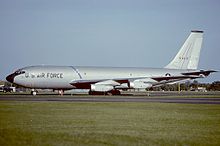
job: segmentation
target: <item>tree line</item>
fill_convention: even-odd
[[[188,81],[184,83],[167,84],[162,85],[162,86],[156,87],[152,87],[152,88],[146,90],[153,91],[180,91],[178,90],[183,91],[196,91],[201,88],[207,91],[220,91],[220,81],[215,81],[211,83],[200,83],[196,80],[192,81],[193,82]]]

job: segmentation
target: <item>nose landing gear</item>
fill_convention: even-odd
[[[33,89],[31,91],[31,95],[36,96],[38,92],[37,90]]]
[[[61,96],[63,96],[64,92],[64,90],[60,89],[62,90],[58,90],[58,94]]]

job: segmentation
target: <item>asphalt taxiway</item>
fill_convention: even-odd
[[[8,94],[10,95],[0,95],[0,101],[22,101],[43,102],[48,102],[46,101],[55,102],[148,102],[169,103],[176,103],[197,104],[220,104],[220,96],[215,96],[215,94],[196,95],[190,95],[186,96],[187,94],[180,95],[178,94],[172,94],[172,96],[142,96],[138,95],[132,96],[127,95],[119,96],[101,96],[103,95],[96,96],[92,96],[72,95],[74,96],[68,95],[61,96],[57,95],[36,95],[38,96],[25,95],[19,94],[21,95],[14,95]]]

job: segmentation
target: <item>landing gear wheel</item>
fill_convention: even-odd
[[[88,94],[91,95],[93,95],[91,90],[89,90]]]
[[[87,93],[90,95],[105,95],[105,92],[92,91],[91,90]]]
[[[115,95],[121,95],[121,92],[118,90],[113,90],[106,92],[104,92],[92,91],[91,90],[87,93],[90,95],[110,95],[108,96]]]
[[[34,97],[35,96],[37,95],[37,91],[31,91],[31,93]]]
[[[108,92],[107,91],[106,95],[121,95],[121,92],[118,90],[112,90]]]
[[[121,95],[121,92],[118,90],[113,90],[113,95]]]

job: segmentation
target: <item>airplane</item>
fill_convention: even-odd
[[[203,31],[196,30],[192,30],[190,34],[179,51],[170,63],[163,68],[149,68],[127,67],[102,67],[62,66],[42,65],[34,66],[30,66],[19,69],[6,77],[6,80],[12,83],[25,87],[33,89],[31,94],[36,95],[37,93],[37,89],[49,89],[58,90],[62,96],[65,90],[78,89],[89,89],[89,94],[92,95],[101,93],[109,95],[120,95],[120,91],[124,89],[143,89],[150,88],[156,86],[160,86],[166,84],[176,83],[182,81],[194,79],[207,77],[210,73],[217,72],[214,70],[197,70],[203,38]]]

